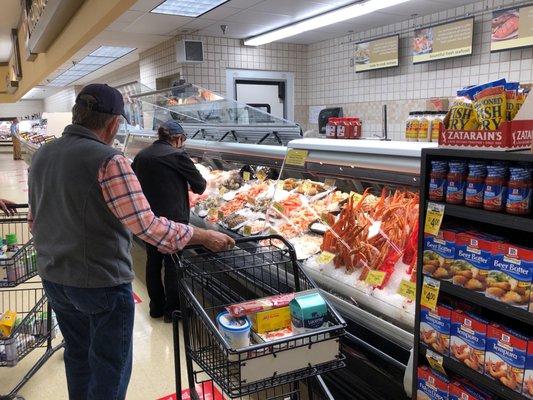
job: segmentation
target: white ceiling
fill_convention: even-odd
[[[163,41],[182,33],[223,37],[220,25],[227,25],[226,37],[235,38],[246,38],[354,2],[354,0],[231,0],[197,18],[150,13],[163,0],[139,0],[134,5],[80,51],[69,61],[47,78],[51,80],[72,65],[72,61],[78,61],[101,45],[135,47],[137,50],[75,82],[74,85],[83,85],[119,68],[137,61],[139,53],[155,46]],[[350,31],[359,32],[371,28],[405,20],[414,14],[425,15],[474,2],[477,0],[411,0],[398,6],[388,8],[384,11],[329,26],[286,39],[285,42],[307,44],[344,35]],[[17,3],[19,0],[6,0]],[[46,93],[42,97],[46,97],[50,94]]]
[[[12,49],[11,40],[11,29],[16,28],[18,23],[21,11],[20,4],[20,0],[1,0],[2,11],[0,13],[0,62],[7,62],[10,58]]]

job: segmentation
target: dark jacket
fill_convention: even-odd
[[[173,147],[167,141],[157,140],[147,148],[138,153],[133,162],[132,167],[141,183],[142,189],[155,215],[164,217],[177,222],[188,223],[190,210],[189,205],[188,187],[196,194],[202,194],[206,187],[206,182],[185,151]]]
[[[93,132],[79,125],[70,125],[65,128],[62,137],[45,145],[38,150],[33,157],[29,175],[29,201],[33,217],[33,235],[37,256],[38,271],[42,278],[58,284],[83,288],[94,288],[111,287],[130,282],[134,279],[130,252],[132,237],[130,232],[111,212],[103,196],[98,179],[99,170],[104,162],[119,152],[101,141]]]

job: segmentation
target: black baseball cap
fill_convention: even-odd
[[[118,90],[106,84],[89,84],[83,88],[76,98],[76,103],[97,112],[114,115],[121,115],[129,122],[125,114],[123,96]],[[84,98],[80,97],[84,95],[91,95],[97,102],[88,101]]]
[[[178,135],[183,135],[185,134],[182,126],[177,122],[173,120],[169,120],[161,124],[161,127],[168,131],[171,136]]]

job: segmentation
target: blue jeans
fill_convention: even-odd
[[[131,284],[124,284],[119,286],[106,288],[77,288],[53,283],[49,281],[42,281],[45,291],[51,305],[56,314],[59,326],[65,341],[65,352],[64,357],[69,396],[69,400],[120,400],[125,399],[132,368],[132,336],[134,320],[134,304]]]

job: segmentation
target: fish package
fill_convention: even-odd
[[[418,367],[417,394],[417,400],[448,400],[449,381],[446,377],[431,370],[425,366]]]
[[[485,362],[485,375],[497,381],[515,391],[520,392],[522,388],[528,342],[528,338],[514,331],[496,324],[490,324],[487,328],[487,332]]]
[[[491,400],[494,398],[492,396],[469,384],[465,382],[452,381],[449,386],[449,400]]]
[[[454,359],[481,373],[484,371],[484,364],[486,343],[487,321],[474,314],[460,310],[453,310],[450,331],[450,356]]]
[[[451,270],[455,255],[455,244],[458,231],[453,229],[441,229],[437,236],[426,234],[424,238],[423,269],[424,274],[429,275],[435,278],[443,280],[448,280],[452,278]]]
[[[487,277],[487,287],[485,293],[486,296],[523,309],[528,309],[530,300],[531,287],[533,279],[533,249],[524,248],[508,244],[496,243],[493,258],[493,268],[489,273]]]
[[[529,340],[527,349],[526,358],[526,362],[525,366],[523,387],[522,390],[522,394],[529,399],[533,399],[533,340]]]
[[[493,267],[493,256],[494,242],[491,237],[486,237],[476,233],[468,232],[462,232],[457,235],[455,247],[455,259],[451,266],[452,282],[455,284],[474,291],[485,292],[486,286],[486,279],[489,272]]]
[[[451,317],[452,309],[446,305],[438,304],[434,310],[425,307],[421,307],[420,316],[420,337],[423,343],[432,349],[442,354],[447,356],[449,355],[450,337]]]

